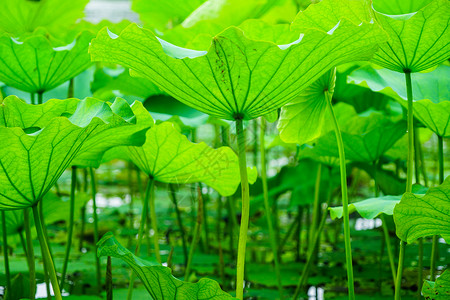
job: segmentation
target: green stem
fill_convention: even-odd
[[[390,264],[391,271],[393,278],[393,282],[395,286],[396,280],[396,270],[392,248],[389,232],[384,214],[383,213],[379,215],[379,216],[382,222],[382,228],[384,236]],[[374,170],[374,183],[375,197],[379,197],[379,188],[377,180],[377,163],[375,160],[373,164]]]
[[[420,137],[419,130],[415,129],[414,132],[414,150],[415,156],[414,154],[415,176],[415,180],[417,184],[420,184],[420,172],[422,169],[422,174],[424,178],[425,186],[427,185],[426,173],[424,172],[423,159],[421,152]],[[423,239],[422,237],[418,239],[418,274],[417,283],[418,281],[417,300],[422,298],[421,292],[421,288],[423,284]],[[418,167],[421,166],[421,169]]]
[[[202,210],[203,216],[203,227],[202,225],[203,232],[203,236],[205,243],[205,253],[209,253],[209,247],[210,249],[209,240],[210,240],[209,235],[209,231],[207,215],[207,206],[210,199],[209,196],[208,192],[204,194],[203,195],[203,202],[204,209]],[[200,183],[199,182],[200,191],[204,190],[203,189],[203,185]]]
[[[49,249],[47,242],[44,235],[43,226],[38,209],[37,210],[37,205],[32,206],[32,207],[35,224],[36,229],[38,238],[41,245],[43,259],[46,261],[47,269],[50,279],[56,300],[62,300],[60,289],[58,282],[57,276],[51,255]]]
[[[267,165],[266,159],[265,140],[265,128],[266,126],[264,118],[260,118],[260,142],[261,172],[262,188],[263,186],[264,205],[266,218],[269,230],[269,238],[270,238],[273,255],[274,257],[275,269],[277,280],[278,289],[280,294],[280,298],[283,299],[283,291],[281,279],[281,274],[279,258],[276,238],[273,226],[269,201],[266,164]]]
[[[93,206],[94,239],[95,249],[97,249],[97,243],[99,240],[98,219],[98,215],[96,201],[96,196],[97,190],[96,185],[95,174],[94,170],[91,166],[89,169],[91,180],[91,190]],[[100,295],[102,286],[101,281],[101,271],[100,258],[96,255],[95,254],[96,260],[96,272],[97,286],[98,292]]]
[[[314,191],[313,212],[313,214],[310,229],[310,236],[314,236],[314,234],[316,230],[318,221],[320,196],[320,184],[321,180],[322,164],[319,163],[317,171],[315,184]],[[309,246],[312,247],[312,244]]]
[[[68,96],[66,97],[70,98],[73,98],[74,96],[74,78],[71,78],[69,81],[68,92]]]
[[[113,295],[112,276],[112,269],[111,256],[108,256],[107,259],[106,278],[106,299],[109,300],[113,300]]]
[[[27,208],[23,210],[24,214],[24,225],[25,235],[27,246],[27,256],[29,269],[30,287],[30,299],[35,299],[36,289],[36,277],[35,266],[34,251],[33,242],[31,234],[31,227],[29,213],[29,209]]]
[[[406,193],[410,193],[412,191],[412,187],[414,156],[414,133],[413,100],[412,87],[411,74],[409,71],[405,71],[405,76],[407,95],[408,102],[407,119],[408,146],[407,165],[407,172]],[[395,289],[395,300],[401,300],[401,287],[403,271],[404,254],[406,245],[405,241],[401,240],[400,242],[399,261]]]
[[[349,222],[348,199],[347,184],[346,167],[346,163],[343,139],[340,130],[333,108],[331,101],[332,95],[330,92],[326,91],[325,93],[332,118],[337,141],[339,154],[340,164],[341,186],[342,197],[343,211],[344,229],[345,247],[346,261],[348,282],[348,287],[349,299],[353,300],[355,299],[354,282],[353,276],[352,255],[351,251],[350,230]]]
[[[177,220],[181,235],[182,239],[182,245],[183,249],[184,259],[185,266],[186,266],[188,257],[187,246],[185,232],[182,219],[181,212],[179,209],[178,204],[176,193],[175,189],[173,184],[169,184],[169,193],[170,195],[175,208]]]
[[[159,244],[159,233],[157,223],[157,219],[155,207],[155,199],[153,190],[152,188],[149,200],[150,208],[149,206],[151,217],[150,215],[152,230],[153,228],[153,239],[155,256],[158,262],[161,263],[160,251]]]
[[[217,218],[216,235],[216,239],[218,243],[219,265],[219,273],[221,280],[221,284],[224,285],[225,283],[225,265],[223,252],[222,239],[222,205],[223,207],[221,195],[219,196],[217,200]]]
[[[140,248],[142,243],[142,241],[144,234],[144,230],[147,218],[148,209],[149,203],[149,197],[150,199],[153,192],[154,185],[154,181],[150,176],[149,181],[148,181],[144,198],[142,199],[143,205],[142,211],[141,214],[140,226],[139,228],[137,244],[135,250],[135,256],[139,256],[140,252]],[[129,287],[128,290],[127,299],[130,300],[132,299],[132,295],[135,277],[135,275],[133,271],[132,270],[130,277]]]
[[[201,191],[201,187],[198,187],[198,208],[196,221],[194,229],[194,233],[189,253],[188,259],[185,271],[184,280],[188,282],[190,273],[192,261],[195,251],[196,246],[198,243],[200,236],[201,230],[204,205]]]
[[[310,248],[309,249],[308,256],[306,264],[303,269],[302,274],[297,285],[293,298],[294,299],[299,299],[299,295],[307,281],[308,275],[313,262],[316,255],[316,249],[317,249],[322,231],[326,222],[328,205],[331,199],[331,192],[327,202],[327,206],[325,207],[318,227],[314,234],[313,240]]]
[[[285,246],[287,241],[290,237],[294,231],[294,229],[297,229],[298,232],[300,232],[298,229],[298,224],[301,219],[302,210],[301,206],[298,206],[298,213],[297,215],[290,225],[286,233],[281,241],[279,246],[278,249],[278,253],[282,253],[283,251],[284,246]]]
[[[236,290],[236,298],[243,300],[244,283],[244,279],[245,257],[247,237],[249,218],[249,186],[247,174],[245,136],[242,119],[238,118],[236,121],[236,127],[240,172],[241,184],[242,206],[241,222],[240,227],[238,250],[237,267]]]
[[[439,244],[439,237],[436,235],[434,235],[432,241],[432,249],[430,265],[430,279],[431,281],[435,281],[436,277],[436,267],[439,254],[438,246]],[[442,184],[444,180],[444,155],[443,138],[442,136],[438,136],[438,154],[439,176],[439,184]]]
[[[67,240],[65,252],[65,256],[62,269],[60,285],[62,289],[64,288],[65,278],[67,271],[71,248],[72,244],[72,240],[74,224],[74,219],[75,197],[75,193],[77,181],[77,177],[76,172],[77,166],[72,166],[71,188],[70,195],[70,203],[69,216],[69,220],[67,228]]]
[[[6,293],[11,293],[11,283],[10,270],[9,261],[8,250],[7,235],[6,220],[5,211],[1,211],[2,224],[3,244],[2,246],[3,250],[5,267],[6,283]]]
[[[38,104],[42,104],[43,102],[43,92],[37,92],[38,97],[37,101],[38,99]]]
[[[35,94],[34,93],[30,93],[30,102],[33,106],[34,105],[36,104],[35,99]]]

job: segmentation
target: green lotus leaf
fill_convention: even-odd
[[[84,16],[83,9],[90,0],[71,0],[73,1],[57,0],[34,1],[26,0],[2,0],[0,3],[0,31],[5,31],[14,36],[17,36],[27,32],[32,32],[39,27],[45,27],[50,33],[62,32]]]
[[[394,208],[396,204],[400,203],[401,196],[384,196],[382,197],[372,198],[350,204],[349,205],[349,213],[358,212],[363,218],[368,219],[374,219],[379,215],[383,213],[387,215],[393,215]],[[343,207],[341,206],[339,207],[333,207],[329,208],[330,214],[331,219],[342,218],[343,212]]]
[[[450,75],[450,66],[441,65],[431,72],[427,73],[418,73],[412,74],[412,84],[414,100],[414,115],[419,121],[438,135],[444,137],[450,137],[450,99],[448,79]],[[374,91],[382,93],[398,100],[403,106],[407,106],[407,101],[406,89],[403,75],[397,72],[391,71],[387,69],[375,69],[369,66],[365,66],[354,71],[349,75],[348,80],[358,85],[367,86]]]
[[[211,279],[204,278],[195,283],[184,282],[174,277],[171,273],[171,269],[167,267],[162,266],[155,261],[144,260],[136,256],[118,242],[112,233],[108,231],[97,244],[98,249],[97,252],[98,257],[105,256],[111,256],[120,259],[129,265],[129,266],[141,280],[152,298],[155,299],[212,299],[216,300],[225,299],[233,299],[230,295],[222,290],[217,282]]]
[[[226,196],[232,195],[236,190],[240,182],[239,168],[237,155],[229,147],[221,147],[217,149],[211,148],[203,142],[199,143],[192,143],[183,135],[177,131],[172,123],[164,122],[156,125],[147,132],[145,144],[141,147],[120,147],[126,151],[125,155],[145,173],[152,177],[158,182],[185,184],[185,183],[202,182],[217,190],[221,195]]]
[[[14,96],[9,96],[2,101],[0,108],[0,138],[3,142],[0,158],[0,209],[5,210],[18,209],[31,206],[39,202],[55,183],[69,165],[76,159],[86,163],[93,157],[96,158],[110,148],[121,145],[142,145],[145,140],[145,133],[147,129],[140,126],[135,126],[136,120],[130,108],[126,109],[124,105],[125,100],[117,99],[112,105],[93,98],[88,98],[84,100],[73,99],[61,100],[50,100],[42,105],[29,105]]]
[[[449,244],[450,240],[450,177],[447,177],[445,181],[440,186],[434,187],[429,189],[426,194],[422,197],[417,196],[411,193],[405,193],[402,198],[400,203],[394,208],[394,219],[396,226],[396,233],[399,238],[410,243],[421,237],[436,235],[441,235]]]
[[[206,0],[192,0],[188,1],[182,0],[134,0],[132,3],[132,9],[138,13],[142,22],[143,22],[146,27],[150,28],[154,28],[162,32],[163,32],[179,24]]]
[[[385,40],[385,35],[377,24],[363,23],[359,26],[343,19],[332,32],[327,33],[316,29],[286,33],[281,36],[270,36],[271,33],[286,32],[286,26],[270,26],[261,21],[255,20],[246,22],[247,31],[232,26],[213,38],[208,51],[198,51],[178,47],[156,37],[152,32],[132,24],[118,36],[109,33],[106,29],[101,31],[91,44],[90,51],[92,60],[118,63],[132,70],[132,75],[146,77],[170,95],[182,102],[214,117],[232,120],[238,118],[251,119],[268,114],[296,98],[298,92],[310,85],[325,72],[335,65],[355,60],[368,60],[377,48],[377,44]],[[265,34],[256,40],[255,27]],[[277,39],[273,42],[268,38]],[[281,45],[274,44],[281,41]]]
[[[289,103],[282,108],[279,122],[277,127],[280,132],[280,137],[284,142],[302,144],[307,143],[316,139],[323,135],[326,129],[325,120],[328,105],[327,102],[327,93],[333,94],[335,81],[335,68],[323,75],[309,87],[303,90],[295,100]]]
[[[54,48],[46,37],[40,35],[32,36],[21,42],[7,36],[0,37],[0,70],[0,80],[9,86],[31,93],[42,93],[52,89],[69,80],[88,68],[91,64],[88,52],[87,52],[90,41],[93,36],[91,32],[83,32],[70,44],[66,46]]]
[[[406,126],[404,121],[393,121],[389,118],[378,112],[374,112],[358,115],[349,104],[339,103],[336,107],[336,114],[341,128],[344,144],[346,151],[346,159],[350,161],[359,162],[372,162],[376,161],[391,147],[404,135]],[[315,155],[339,157],[336,139],[334,131],[329,131],[318,139],[314,148]]]
[[[373,4],[376,19],[390,37],[389,41],[380,45],[380,49],[374,56],[372,61],[381,66],[399,72],[419,72],[430,68],[448,59],[450,55],[450,43],[448,43],[450,32],[449,26],[450,18],[450,4],[448,0],[421,1],[411,0],[404,0],[403,3],[392,9],[390,7],[397,6],[386,0],[374,0]],[[417,11],[410,11],[417,9]]]
[[[435,282],[429,281],[425,281],[422,288],[422,295],[428,300],[444,300],[450,298],[450,271],[447,269],[437,278]]]

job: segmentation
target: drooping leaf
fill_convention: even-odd
[[[380,0],[374,0],[373,4],[376,19],[390,37],[389,41],[380,45],[380,49],[374,56],[373,61],[379,65],[398,72],[419,72],[430,68],[446,60],[450,55],[450,45],[447,40],[450,34],[449,24],[450,20],[450,4],[448,0],[421,1],[411,0],[403,0],[401,5],[392,5],[392,1]]]
[[[444,137],[450,136],[450,130],[449,126],[450,120],[450,85],[447,78],[450,76],[450,67],[443,65],[428,73],[416,73],[412,74],[412,83],[414,103],[414,115],[419,121],[438,135]],[[382,93],[398,100],[403,106],[407,107],[407,101],[406,88],[404,80],[404,75],[387,69],[375,69],[369,66],[365,66],[352,72],[348,77],[349,81],[359,85],[366,85],[374,91]]]
[[[91,157],[97,158],[109,148],[121,145],[142,145],[145,139],[146,128],[134,125],[136,119],[130,108],[124,109],[125,100],[117,99],[112,105],[89,97],[81,101],[77,99],[57,100],[50,100],[42,105],[29,105],[14,96],[9,96],[2,101],[0,108],[0,138],[3,142],[0,158],[0,209],[6,210],[24,208],[32,205],[41,200],[75,158],[83,162],[83,165],[88,165]]]
[[[426,280],[423,285],[422,289],[422,293],[426,300],[444,300],[450,298],[450,271],[447,269],[437,278],[435,282],[430,281]]]
[[[44,27],[52,34],[66,30],[70,26],[74,24],[77,20],[83,17],[83,11],[89,0],[75,0],[71,1],[59,0],[43,0],[39,1],[25,0],[2,0],[0,3],[0,31],[5,31],[13,36],[17,36],[27,32],[31,32],[40,27]]]
[[[213,38],[209,51],[198,51],[178,47],[158,38],[150,31],[131,25],[123,31],[119,37],[104,30],[92,41],[90,49],[91,56],[94,61],[114,62],[130,68],[133,76],[142,76],[149,79],[169,94],[182,102],[212,116],[233,120],[237,118],[251,119],[268,114],[294,99],[299,91],[308,86],[334,65],[356,60],[368,60],[377,47],[377,43],[384,41],[385,35],[376,24],[364,23],[359,26],[347,20],[340,21],[333,32],[327,33],[317,29],[311,29],[300,32],[289,32],[284,25],[270,26],[260,21],[247,21],[244,30],[233,26]],[[307,14],[308,10],[301,12]]]
[[[450,176],[439,186],[430,188],[422,198],[411,193],[405,193],[402,198],[400,203],[394,208],[394,219],[396,226],[396,232],[398,237],[410,243],[421,237],[436,235],[441,235],[449,244],[450,240]]]
[[[0,70],[0,80],[8,85],[27,92],[34,93],[44,92],[54,88],[77,75],[88,68],[91,64],[88,52],[88,47],[93,34],[89,32],[83,32],[70,44],[66,46],[54,48],[46,37],[39,35],[32,36],[21,42],[7,36],[0,37]]]
[[[226,196],[232,195],[236,190],[240,182],[239,168],[237,155],[229,147],[221,147],[217,149],[213,149],[203,142],[195,144],[189,141],[186,136],[177,131],[172,123],[168,122],[164,122],[154,126],[146,133],[146,143],[141,147],[120,147],[120,149],[112,149],[116,156],[130,160],[140,168],[145,173],[160,182],[183,184],[197,182],[201,182],[206,184],[218,191],[221,195]],[[108,153],[106,155],[115,156]]]
[[[171,273],[171,269],[160,265],[156,262],[144,260],[134,255],[117,241],[112,233],[110,232],[103,236],[101,240],[97,243],[98,249],[98,256],[110,256],[118,258],[127,263],[130,267],[143,282],[147,290],[153,299],[212,299],[216,300],[225,299],[233,299],[230,295],[222,290],[217,282],[211,279],[202,278],[196,283],[183,282],[174,277]]]
[[[325,130],[324,125],[327,114],[327,97],[331,97],[334,91],[335,78],[335,70],[331,70],[323,75],[309,87],[303,90],[295,100],[289,103],[282,108],[279,122],[277,127],[280,132],[280,137],[284,142],[302,144],[307,143],[316,139],[323,135]]]
[[[368,219],[373,219],[382,213],[389,215],[393,215],[394,208],[396,204],[400,203],[401,196],[382,196],[384,197],[372,198],[361,201],[349,204],[349,213],[358,212],[363,218]],[[329,208],[331,218],[334,219],[338,218],[342,218],[343,212],[343,207],[341,206],[339,207],[333,207]]]

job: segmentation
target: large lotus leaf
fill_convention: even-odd
[[[381,0],[374,0],[373,3],[376,18],[379,23],[386,31],[390,38],[390,40],[380,46],[380,50],[374,55],[373,61],[383,67],[399,72],[419,72],[430,68],[448,59],[450,55],[450,43],[448,43],[450,35],[449,23],[450,21],[450,2],[446,0],[423,1],[409,0],[402,0],[403,4],[399,5],[394,9],[391,1]],[[411,9],[420,9],[412,13]]]
[[[157,181],[168,183],[177,183],[182,184],[196,182],[202,182],[210,186],[215,189],[224,196],[232,195],[236,190],[240,182],[238,159],[236,155],[231,148],[225,147],[214,149],[202,142],[197,144],[191,142],[183,135],[176,130],[172,123],[165,122],[156,125],[147,132],[145,144],[141,147],[127,147],[127,157],[133,162],[145,173],[152,176]]]
[[[422,288],[422,293],[426,300],[444,300],[450,298],[450,271],[447,269],[437,278],[435,282],[429,281],[425,281]]]
[[[144,260],[136,256],[118,242],[112,233],[108,231],[97,244],[98,248],[97,254],[99,257],[104,256],[111,256],[120,259],[129,265],[129,266],[141,280],[149,293],[153,299],[209,299],[213,300],[228,299],[233,299],[230,295],[222,290],[217,282],[211,279],[204,278],[195,283],[184,282],[174,277],[171,273],[171,269],[167,267],[162,266],[158,263],[153,261]]]
[[[154,28],[162,32],[163,32],[179,24],[206,0],[192,0],[188,1],[184,0],[132,0],[132,9],[138,13],[142,22],[143,22],[146,27],[150,28]]]
[[[404,135],[406,126],[404,121],[394,121],[380,113],[374,112],[367,114],[358,115],[350,105],[342,103],[336,111],[336,115],[343,113],[345,117],[339,117],[338,121],[340,125],[346,153],[346,160],[358,162],[373,162],[378,160],[384,152],[394,145],[396,141]],[[334,131],[329,131],[317,140],[314,149],[315,155],[339,157],[336,139]]]
[[[79,19],[83,17],[83,9],[90,0],[73,0],[69,1],[63,0],[2,0],[0,3],[0,31],[5,31],[14,36],[18,36],[26,32],[32,32],[39,27],[45,27],[51,34],[63,31],[68,27],[72,25]]]
[[[445,65],[441,65],[431,72],[427,73],[418,73],[412,74],[412,84],[414,101],[414,116],[423,124],[437,134],[444,137],[450,136],[450,130],[449,126],[450,120],[450,85],[448,79],[450,75],[450,67]],[[404,75],[387,69],[375,69],[369,66],[365,66],[354,71],[349,75],[348,80],[358,85],[367,86],[374,91],[382,93],[398,100],[403,106],[407,107],[407,102],[406,87],[404,81]]]
[[[135,126],[136,120],[130,108],[123,105],[124,100],[117,99],[112,105],[96,99],[90,98],[81,101],[77,99],[57,100],[50,100],[42,105],[32,105],[26,104],[15,96],[9,96],[2,101],[0,112],[0,138],[3,147],[0,156],[0,209],[6,210],[23,208],[31,206],[41,200],[75,158],[85,161],[92,157],[96,157],[110,148],[121,145],[142,145],[145,140],[145,133],[147,129],[140,126]]]
[[[231,27],[213,38],[209,51],[197,51],[181,48],[159,39],[150,31],[131,25],[122,32],[120,36],[110,35],[106,29],[100,32],[96,39],[91,42],[90,52],[93,60],[118,63],[130,68],[133,75],[146,77],[172,96],[190,106],[215,117],[233,120],[237,118],[251,119],[268,114],[294,99],[300,91],[308,86],[333,66],[353,60],[368,60],[377,48],[377,44],[385,40],[385,35],[376,24],[363,23],[359,26],[345,20],[340,21],[333,32],[327,33],[317,29],[310,29],[303,32],[284,34],[282,45],[277,45],[268,39],[269,33],[259,39],[252,31],[263,32],[281,32],[274,26],[270,26],[261,21],[247,22],[245,33],[238,27]],[[288,41],[286,35],[292,37]]]
[[[441,235],[449,244],[450,240],[450,176],[439,186],[430,188],[423,197],[419,197],[411,193],[405,193],[402,198],[400,203],[394,208],[394,219],[396,226],[396,233],[399,238],[410,243],[421,237],[436,235]]]
[[[38,35],[27,38],[22,42],[19,42],[14,39],[7,36],[0,37],[0,80],[8,85],[30,93],[41,93],[52,89],[74,77],[88,68],[91,64],[88,52],[89,43],[93,36],[91,32],[83,32],[70,44],[66,46],[54,48],[46,37]]]
[[[282,108],[277,128],[280,132],[280,137],[284,142],[302,144],[315,140],[324,134],[325,126],[325,120],[328,106],[327,97],[331,97],[334,91],[335,78],[335,69],[323,75],[309,87],[303,90],[295,100],[289,103]]]

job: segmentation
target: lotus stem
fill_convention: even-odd
[[[238,248],[237,267],[236,290],[236,298],[243,300],[244,284],[244,279],[245,257],[249,217],[249,186],[247,173],[246,150],[246,146],[245,135],[242,118],[236,118],[236,127],[238,150],[241,185],[242,205],[242,209],[240,229]]]
[[[97,207],[96,202],[96,196],[97,190],[96,186],[95,173],[93,167],[89,168],[89,169],[91,180],[91,191],[92,195],[93,207],[94,239],[94,245],[96,245],[99,240],[98,219]],[[98,292],[100,295],[102,286],[101,283],[101,270],[100,259],[96,254],[96,272],[97,286]]]
[[[112,276],[112,269],[111,256],[108,256],[107,259],[107,263],[106,274],[105,279],[106,277],[106,300],[113,300],[113,295]]]
[[[314,236],[315,231],[317,227],[319,211],[320,193],[321,174],[322,172],[322,165],[323,164],[319,163],[317,170],[315,185],[314,190],[313,212],[313,214],[310,229],[310,236]],[[312,247],[312,244],[310,244],[310,247]]]
[[[434,235],[432,241],[432,248],[430,266],[430,279],[431,281],[435,281],[436,277],[436,269],[437,261],[439,257],[438,244],[439,246],[439,237],[436,235]],[[443,140],[442,136],[438,136],[438,153],[439,175],[439,184],[442,184],[444,180],[444,171]]]
[[[37,91],[38,98],[37,100],[38,104],[42,104],[43,102],[43,93],[44,92],[40,91],[38,93]]]
[[[135,256],[139,256],[141,246],[144,233],[144,229],[146,224],[147,217],[149,204],[149,200],[152,196],[154,185],[154,181],[152,177],[149,177],[149,181],[148,181],[144,198],[142,200],[143,207],[142,209],[141,216],[140,225],[138,233],[138,238],[135,250]],[[129,287],[128,290],[127,299],[130,300],[132,299],[132,295],[134,282],[135,278],[134,272],[132,270],[130,277]]]
[[[185,232],[182,219],[181,212],[179,209],[178,204],[177,197],[174,185],[173,184],[169,184],[169,193],[170,195],[175,208],[177,220],[181,235],[182,239],[182,244],[184,257],[184,261],[185,267],[187,264],[188,256],[186,239]]]
[[[38,238],[41,246],[43,258],[47,266],[47,272],[48,272],[56,300],[62,300],[60,288],[58,282],[57,276],[52,258],[49,249],[47,242],[44,235],[43,226],[37,206],[37,205],[32,206],[32,207],[35,224],[36,229]]]
[[[340,129],[336,118],[331,100],[332,100],[332,95],[329,91],[325,91],[325,94],[332,118],[337,141],[340,163],[341,187],[342,197],[343,211],[344,231],[346,262],[347,269],[348,287],[349,300],[355,300],[354,281],[353,276],[352,255],[351,250],[350,229],[349,222],[348,199],[347,183],[346,166],[346,161],[345,156],[344,145]]]
[[[192,261],[195,251],[196,246],[198,243],[201,231],[202,222],[204,206],[203,199],[201,191],[201,187],[199,185],[198,190],[198,208],[196,222],[194,229],[194,233],[190,249],[187,263],[184,276],[184,280],[188,282],[190,273]]]
[[[283,299],[283,290],[281,278],[281,274],[279,257],[276,238],[272,222],[271,216],[271,212],[269,203],[269,199],[267,179],[267,172],[266,168],[267,162],[266,163],[265,137],[265,128],[266,126],[264,118],[260,118],[260,143],[261,171],[261,177],[263,190],[264,202],[265,214],[269,230],[269,236],[271,243],[272,251],[274,258],[275,267],[275,271],[277,279],[277,285],[280,295],[280,299]]]
[[[412,90],[411,71],[405,71],[405,78],[407,94],[408,105],[407,114],[407,122],[408,144],[407,167],[407,172],[406,193],[412,192],[412,185],[414,158],[414,136],[413,97]],[[400,242],[399,261],[396,280],[395,289],[395,300],[401,300],[401,287],[403,271],[404,254],[406,245],[405,241],[401,240]]]
[[[424,172],[423,159],[420,148],[421,148],[419,131],[415,129],[414,132],[414,147],[415,153],[414,157],[415,171],[415,179],[416,183],[420,184],[420,172],[422,171],[424,179],[425,185],[427,187],[427,182],[426,173]],[[417,280],[418,284],[416,285],[419,287],[417,293],[417,298],[418,300],[422,299],[421,287],[423,284],[423,252],[424,254],[423,245],[423,239],[422,237],[418,239],[418,276]],[[422,167],[419,170],[419,164]]]
[[[67,228],[67,242],[65,252],[65,256],[62,270],[61,277],[60,285],[63,290],[64,287],[65,279],[69,260],[72,243],[73,232],[74,224],[74,216],[75,200],[75,196],[77,181],[77,177],[76,172],[77,168],[76,166],[72,166],[71,188],[70,193],[70,199],[69,220]]]
[[[3,245],[2,246],[3,250],[5,267],[6,283],[6,293],[8,294],[12,292],[11,289],[11,279],[10,274],[9,257],[8,252],[7,233],[6,220],[5,211],[1,210],[2,226],[2,236],[3,240],[2,241]]]
[[[25,235],[27,247],[27,257],[29,269],[30,289],[30,299],[34,300],[35,299],[36,289],[36,276],[35,267],[34,250],[32,238],[31,233],[31,227],[29,213],[29,209],[27,208],[23,210],[24,216],[24,225]]]

